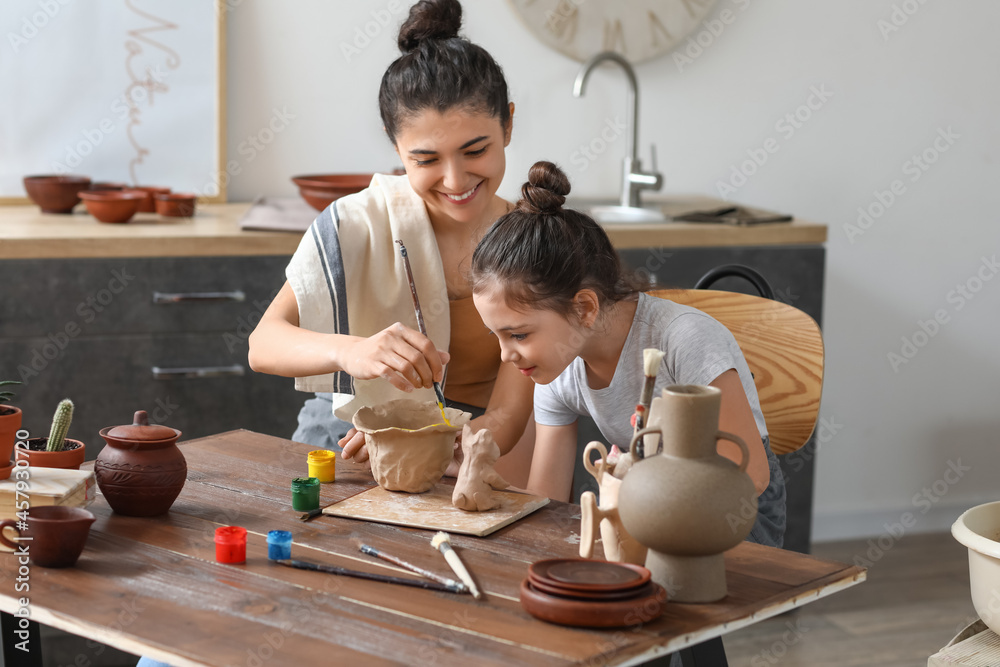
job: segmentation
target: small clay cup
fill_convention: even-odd
[[[73,566],[79,558],[82,552],[95,517],[92,513],[82,508],[61,506],[41,506],[29,508],[25,522],[27,526],[23,529],[19,529],[15,520],[9,519],[0,522],[0,542],[18,553],[20,548],[24,547],[31,562],[41,567],[52,568],[63,568]],[[7,538],[2,531],[9,526],[19,534],[22,541],[16,542]]]
[[[378,484],[386,490],[419,493],[429,490],[440,480],[454,455],[454,447],[457,435],[471,418],[471,414],[452,408],[444,408],[451,425],[444,423],[440,410],[435,403],[403,398],[372,407],[363,407],[354,414],[353,422],[357,430],[364,433],[373,475]]]
[[[68,438],[64,440],[64,450],[50,452],[46,450],[48,437],[36,437],[24,441],[26,446],[17,446],[14,451],[15,461],[24,459],[29,466],[40,467],[78,470],[85,459],[85,445],[82,441]]]
[[[192,217],[195,211],[197,195],[182,193],[163,193],[154,195],[156,213],[162,216],[169,217]]]
[[[126,223],[134,216],[146,194],[132,190],[101,190],[99,191],[82,191],[80,195],[89,213],[101,222],[110,223]]]
[[[146,212],[151,213],[156,212],[155,201],[154,197],[159,194],[171,193],[171,188],[158,186],[135,186],[128,189],[145,193],[146,197],[139,205],[138,212]]]
[[[89,177],[66,175],[36,175],[23,177],[23,182],[26,192],[33,202],[40,206],[42,213],[70,214],[81,199],[78,193],[88,187],[91,181]]]

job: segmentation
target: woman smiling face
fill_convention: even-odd
[[[411,186],[425,203],[431,220],[435,225],[453,223],[476,224],[490,221],[494,198],[505,172],[505,148],[510,142],[511,123],[504,129],[497,117],[484,112],[453,108],[442,112],[428,108],[408,118],[397,133],[395,147],[403,163]]]

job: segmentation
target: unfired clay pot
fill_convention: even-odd
[[[452,408],[444,408],[451,425],[445,424],[437,404],[407,399],[398,399],[378,406],[361,408],[354,415],[353,422],[358,431],[365,433],[366,444],[374,477],[380,486],[388,490],[420,493],[430,489],[439,481],[453,457],[456,435],[471,418],[471,414]]]
[[[584,468],[597,480],[600,495],[599,500],[590,490],[581,495],[581,538],[579,554],[583,558],[592,558],[598,525],[606,560],[643,565],[647,554],[647,548],[632,537],[625,529],[621,522],[618,507],[621,479],[615,477],[608,463],[608,453],[604,445],[596,440],[586,446],[583,456]],[[596,463],[591,457],[591,452],[598,452],[600,456]]]
[[[646,563],[655,581],[667,589],[672,601],[698,603],[718,601],[727,594],[723,553],[741,542],[749,533],[754,522],[745,518],[745,508],[750,505],[756,513],[757,495],[752,481],[745,471],[749,458],[747,446],[739,437],[718,430],[721,391],[713,386],[675,385],[666,388],[650,405],[651,426],[636,433],[631,444],[648,433],[662,433],[662,453],[637,461],[623,479],[619,493],[618,508],[623,525],[630,535],[649,548]],[[716,452],[718,439],[730,440],[741,447],[743,459],[739,466]]]
[[[162,425],[149,425],[146,411],[136,411],[133,425],[106,427],[99,432],[108,444],[98,455],[94,468],[97,484],[111,507],[117,513],[132,516],[154,516],[166,513],[179,494],[186,480],[186,462],[176,443],[182,432]]]

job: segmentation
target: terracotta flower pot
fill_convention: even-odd
[[[106,427],[99,432],[108,444],[96,458],[94,467],[97,484],[108,503],[116,513],[132,516],[154,516],[166,513],[182,489],[186,480],[186,461],[176,443],[181,431],[161,425],[149,425],[146,411],[136,411],[132,425]]]
[[[88,177],[64,175],[36,175],[24,177],[23,184],[28,195],[41,209],[43,213],[54,213],[65,214],[72,213],[73,209],[80,201],[79,192],[87,188],[91,181]]]
[[[52,452],[46,451],[47,437],[29,438],[25,443],[27,447],[19,446],[15,453],[17,460],[26,460],[29,466],[66,469],[78,469],[85,459],[85,445],[82,441],[66,438],[63,450]]]
[[[108,223],[124,223],[131,219],[137,211],[146,194],[132,190],[100,190],[96,191],[80,191],[80,196],[83,200],[89,213],[100,221]]]
[[[16,433],[20,429],[22,421],[22,412],[19,408],[12,406],[0,405],[0,479],[7,479],[10,475],[14,465],[10,462],[16,440]]]
[[[162,216],[169,217],[193,217],[195,210],[197,196],[193,194],[173,193],[159,193],[154,196],[156,213]]]

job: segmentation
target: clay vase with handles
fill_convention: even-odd
[[[586,446],[583,456],[584,468],[598,481],[600,497],[599,501],[593,492],[587,491],[581,495],[581,538],[579,554],[583,558],[592,558],[598,525],[606,560],[643,565],[645,561],[647,548],[629,535],[622,525],[618,510],[618,497],[621,480],[615,477],[607,461],[607,450],[603,444],[594,440]],[[595,461],[590,455],[596,451],[601,457]]]
[[[638,460],[622,481],[618,499],[618,510],[623,525],[630,535],[649,548],[645,565],[652,573],[652,579],[665,588],[673,602],[703,603],[721,600],[727,593],[723,553],[741,542],[750,532],[756,515],[757,495],[753,482],[745,471],[749,460],[748,446],[738,436],[718,430],[722,391],[715,387],[691,385],[668,386],[651,404],[649,426],[634,435],[631,445],[649,433],[661,433],[662,453]],[[717,453],[717,440],[733,441],[743,451],[740,466]],[[752,516],[747,520],[747,507],[753,508]]]
[[[96,459],[94,467],[97,484],[108,503],[115,512],[123,515],[145,517],[161,515],[167,512],[185,484],[187,470],[185,458],[175,443],[182,432],[166,426],[149,424],[147,412],[141,410],[134,413],[134,424],[103,428],[100,433],[107,443]]]

